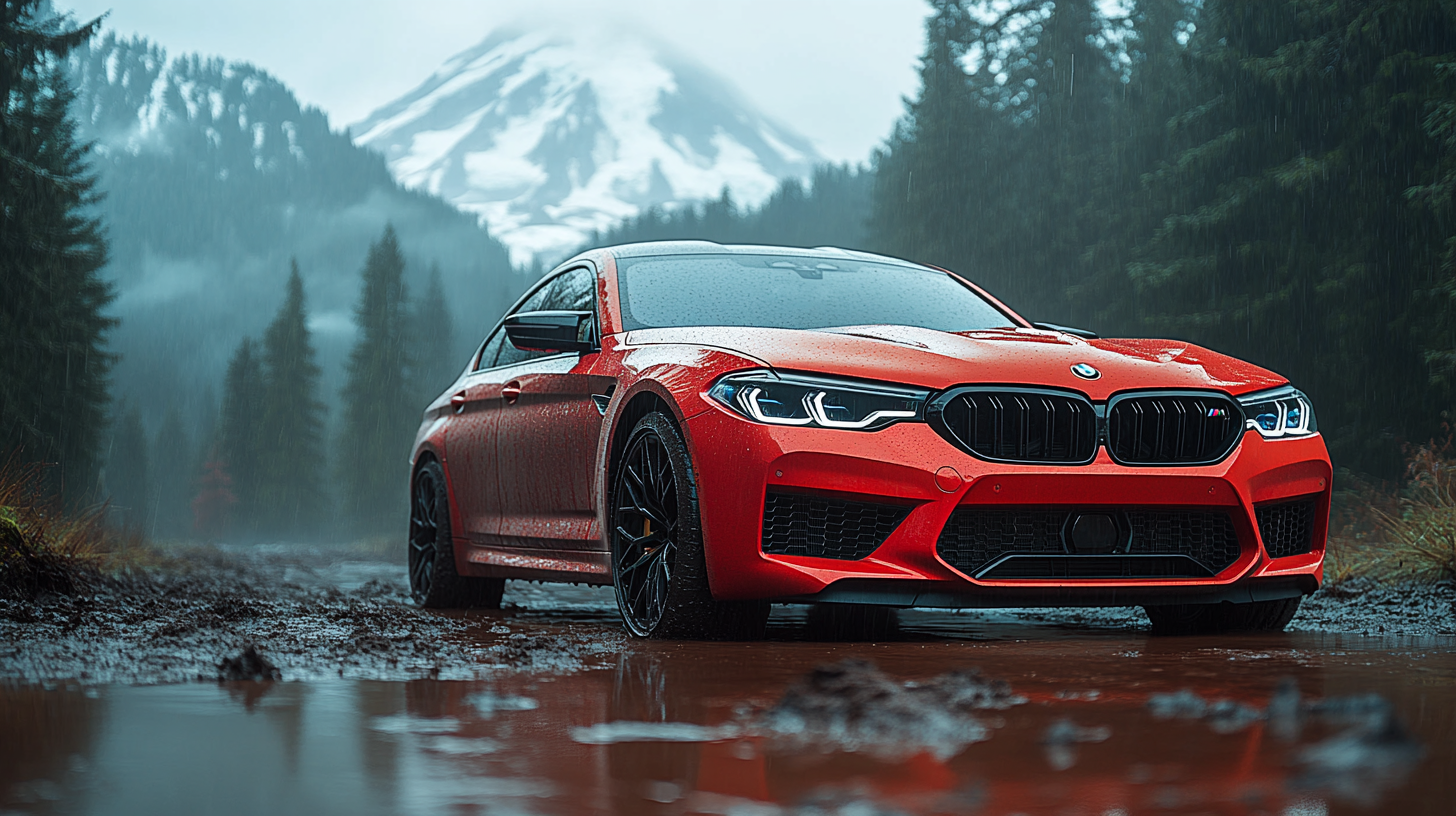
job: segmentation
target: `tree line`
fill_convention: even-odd
[[[365,536],[397,534],[407,498],[405,464],[423,406],[456,376],[453,323],[437,267],[432,269],[423,295],[411,299],[404,282],[406,263],[394,229],[388,226],[370,249],[361,273],[361,291],[355,314],[358,335],[349,358],[336,433],[331,440],[311,331],[304,285],[297,263],[292,264],[278,312],[259,338],[242,337],[223,377],[223,393],[213,430],[192,447],[181,419],[172,411],[152,438],[148,436],[136,406],[119,410],[104,482],[119,520],[160,536],[246,539],[317,537],[332,532]]]
[[[863,214],[847,207],[834,178],[819,179],[805,192],[795,181],[762,208],[738,211],[726,200],[667,216],[649,214],[601,237],[603,242],[688,237],[768,243],[792,229],[785,219],[812,225],[787,243],[853,246],[944,266],[966,274],[1031,319],[1093,328],[1104,336],[1149,336],[1193,341],[1279,371],[1312,396],[1336,464],[1384,476],[1399,474],[1403,447],[1445,432],[1456,369],[1456,210],[1456,2],[1432,0],[1128,0],[1110,17],[1096,0],[1040,0],[1010,4],[931,0],[917,94],[865,172],[845,171],[868,186]],[[798,218],[780,216],[778,199],[791,192],[803,202]]]
[[[12,469],[49,463],[45,477],[51,488],[75,502],[94,494],[108,406],[108,378],[113,362],[104,341],[114,322],[104,314],[115,294],[99,273],[108,258],[103,225],[89,213],[96,200],[95,179],[87,167],[89,146],[78,140],[68,109],[73,96],[61,65],[65,56],[95,34],[101,19],[76,27],[40,16],[41,0],[9,0],[0,6],[0,464]]]
[[[650,209],[594,242],[679,238],[864,248],[964,271],[1032,319],[1086,326],[1109,336],[1159,336],[1189,340],[1269,366],[1312,394],[1336,463],[1385,476],[1397,472],[1402,446],[1442,432],[1456,368],[1456,219],[1456,4],[1441,0],[1127,0],[1111,18],[1095,0],[1040,0],[1010,5],[931,0],[917,95],[867,168],[821,167],[806,184],[791,179],[762,206],[742,210],[729,197],[672,211]],[[405,293],[398,242],[388,230],[368,253],[356,316],[359,330],[334,438],[327,440],[300,279],[289,281],[277,319],[262,336],[240,342],[228,367],[214,435],[181,450],[175,415],[150,439],[134,405],[108,406],[110,288],[98,274],[107,258],[86,151],[66,113],[70,93],[58,64],[97,29],[37,17],[38,0],[16,0],[0,16],[0,163],[0,443],[26,461],[56,463],[52,479],[69,496],[95,499],[103,461],[113,493],[147,489],[116,504],[160,511],[160,497],[186,496],[173,517],[225,529],[228,516],[260,536],[346,518],[364,533],[390,523],[405,499],[397,476],[431,378],[423,369],[449,320],[438,284],[416,301]],[[145,479],[119,472],[128,460],[145,465]]]

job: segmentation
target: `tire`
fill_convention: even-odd
[[[715,601],[711,594],[704,557],[695,472],[683,440],[670,418],[655,412],[643,417],[632,429],[616,467],[610,514],[611,569],[617,602],[626,629],[636,637],[723,640],[751,640],[763,637],[769,609],[767,601]]]
[[[1182,635],[1211,634],[1240,631],[1253,632],[1282,632],[1298,611],[1302,598],[1296,597],[1283,599],[1235,604],[1231,603],[1146,606],[1144,608],[1151,622],[1153,635]]]
[[[809,612],[807,623],[808,635],[815,640],[837,642],[864,641],[868,642],[893,640],[899,633],[898,611],[892,607],[868,604],[849,604],[827,603],[814,605]]]
[[[425,608],[472,608],[499,609],[504,589],[505,579],[461,576],[457,573],[448,493],[442,468],[435,460],[429,459],[417,469],[411,483],[411,503],[407,560],[411,594],[414,603]]]

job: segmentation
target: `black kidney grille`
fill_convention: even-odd
[[[1086,463],[1094,457],[1097,443],[1096,415],[1092,404],[1080,396],[1031,390],[976,390],[953,391],[940,400],[939,413],[931,422],[939,433],[957,446],[983,458],[1002,461],[1036,463]]]
[[[855,560],[865,558],[884,542],[909,513],[910,506],[887,505],[789,493],[769,491],[765,499],[761,545],[764,553]]]
[[[1237,443],[1243,429],[1243,416],[1237,404],[1229,398],[1213,394],[1148,394],[1115,399],[1110,406],[1107,419],[1109,453],[1116,462],[1129,465],[1196,464],[1215,462],[1227,455]]]
[[[1255,508],[1260,534],[1269,557],[1280,558],[1312,552],[1316,502],[1313,498],[1262,505]]]
[[[962,572],[977,578],[1042,577],[1208,577],[1223,571],[1237,560],[1242,551],[1231,519],[1227,511],[1165,510],[1156,508],[1102,509],[1029,508],[1012,510],[963,507],[953,513],[937,540],[937,551],[942,559]],[[1070,516],[1081,511],[1118,514],[1131,534],[1123,551],[1111,554],[1079,555],[1070,552],[1061,535]]]

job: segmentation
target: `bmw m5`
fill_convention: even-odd
[[[1331,465],[1308,398],[1277,373],[1178,340],[1100,339],[1090,332],[1029,322],[973,283],[944,269],[854,251],[666,242],[611,247],[582,253],[544,276],[491,331],[455,382],[427,408],[412,451],[408,560],[413,599],[427,607],[499,606],[506,579],[612,585],[626,629],[640,637],[749,638],[761,635],[772,602],[894,607],[1144,606],[1156,632],[1282,629],[1321,580],[1331,489]]]

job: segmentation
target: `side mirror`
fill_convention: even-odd
[[[1063,333],[1086,339],[1098,339],[1099,335],[1094,332],[1087,330],[1047,323],[1033,323],[1032,326],[1038,329]]]
[[[580,352],[593,351],[597,348],[593,334],[593,313],[589,311],[537,311],[517,313],[506,317],[504,321],[504,329],[512,345],[521,350],[555,352]]]

